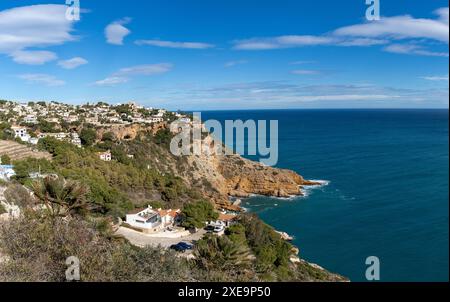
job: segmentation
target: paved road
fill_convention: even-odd
[[[160,246],[164,248],[168,248],[172,245],[181,242],[185,242],[193,244],[200,239],[206,234],[206,231],[202,230],[194,234],[192,234],[186,237],[178,238],[160,238],[152,237],[136,231],[124,227],[120,227],[116,233],[116,234],[124,236],[125,238],[129,240],[131,244],[141,247],[149,246],[156,247]]]

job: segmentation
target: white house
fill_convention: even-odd
[[[157,211],[161,217],[162,224],[165,226],[173,226],[176,221],[177,218],[181,212],[181,210],[180,209],[174,210],[171,209],[167,210],[158,209]]]
[[[0,163],[0,179],[5,181],[8,180],[15,175],[14,167],[11,165],[1,165]]]
[[[23,127],[12,126],[11,128],[14,132],[15,138],[19,138],[24,142],[28,142],[29,138],[30,140],[30,136],[27,132],[27,129]]]
[[[126,215],[126,223],[133,227],[141,229],[145,232],[158,232],[163,226],[162,220],[160,214],[152,209],[152,207],[148,207],[148,208]]]
[[[112,159],[112,155],[110,151],[106,151],[108,152],[99,152],[97,153],[100,159],[104,161],[111,161]]]

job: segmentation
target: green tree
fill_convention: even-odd
[[[94,129],[90,128],[83,128],[80,134],[80,138],[83,145],[86,146],[92,146],[96,139],[96,132]]]
[[[0,159],[1,159],[0,163],[4,165],[10,165],[11,163],[11,159],[7,154],[3,154],[5,155],[2,155]]]
[[[204,227],[206,222],[211,221],[217,220],[218,216],[219,216],[211,202],[205,200],[201,200],[196,202],[187,204],[184,207],[182,212],[183,222],[183,226],[187,228],[200,228]]]

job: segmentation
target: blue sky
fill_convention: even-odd
[[[145,105],[175,110],[301,108],[448,108],[448,1],[431,1],[381,0],[381,20],[369,21],[365,18],[367,6],[365,0],[329,1],[249,0],[245,1],[177,0],[127,1],[81,0],[81,21],[70,21],[65,16],[65,0],[19,1],[1,0],[0,8],[0,98],[22,101],[29,100],[53,100],[74,103],[105,101],[112,103],[134,100]]]

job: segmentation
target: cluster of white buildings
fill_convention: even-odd
[[[67,141],[81,148],[81,140],[77,132],[66,133],[62,132],[56,133],[39,133],[36,137],[32,137],[28,132],[27,127],[16,126],[12,126],[11,129],[14,134],[14,138],[18,138],[22,141],[36,146],[39,140],[48,137],[52,137],[61,141]]]
[[[24,104],[12,102],[0,102],[0,121],[8,122],[13,125],[12,129],[14,136],[24,142],[36,145],[41,138],[48,137],[54,137],[59,140],[64,140],[81,147],[81,141],[78,135],[75,131],[68,132],[48,133],[37,133],[37,135],[31,135],[30,130],[32,126],[38,124],[43,120],[54,125],[56,131],[64,128],[60,125],[65,122],[70,125],[74,125],[74,123],[84,124],[90,124],[96,126],[110,126],[116,124],[150,124],[161,123],[165,121],[165,117],[168,111],[163,109],[146,108],[133,102],[130,102],[124,105],[120,104],[113,106],[103,103],[92,105],[69,105],[53,102],[49,103],[35,102]],[[181,119],[186,117],[177,113],[175,116]],[[124,112],[117,109],[124,107],[129,109]]]

